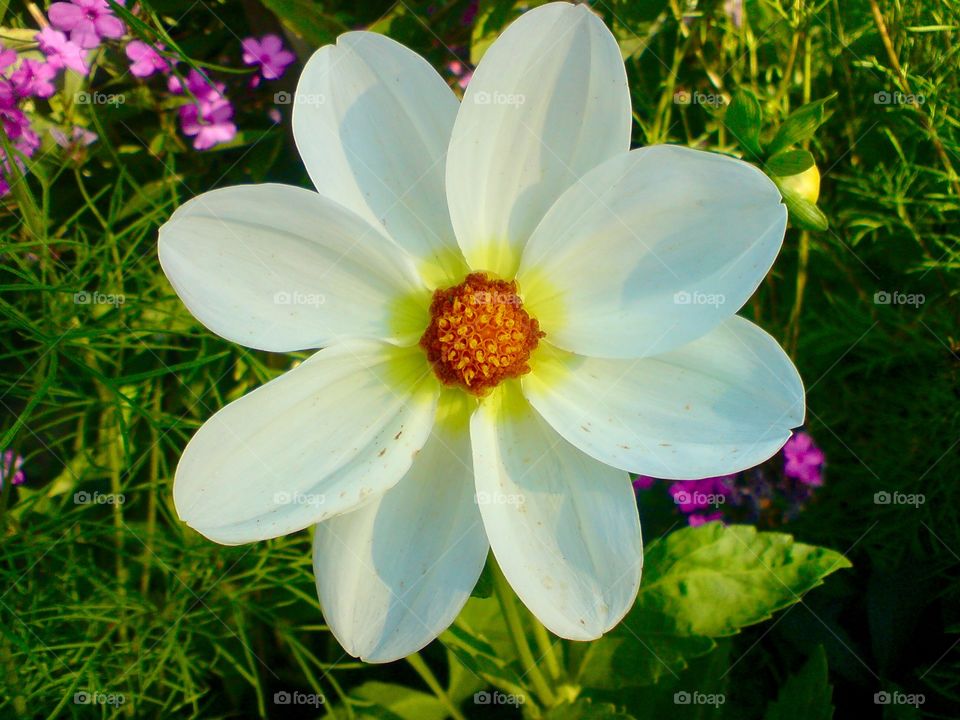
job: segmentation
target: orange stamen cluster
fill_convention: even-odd
[[[456,385],[480,397],[505,379],[518,377],[530,371],[529,358],[544,333],[539,329],[539,323],[524,310],[514,282],[490,279],[483,273],[471,273],[460,285],[435,291],[430,309],[431,321],[420,341],[439,379],[446,385]]]

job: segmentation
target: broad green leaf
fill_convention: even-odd
[[[780,186],[784,201],[788,209],[790,218],[794,225],[801,229],[821,231],[826,230],[829,226],[829,221],[817,205]]]
[[[647,550],[644,576],[635,605],[614,632],[591,644],[578,679],[583,685],[607,688],[654,683],[666,672],[684,668],[689,660],[713,650],[713,639],[736,634],[741,628],[761,622],[777,611],[794,603],[832,572],[851,565],[842,555],[832,550],[797,543],[787,534],[757,531],[753,526],[711,524],[678,530]]]
[[[779,610],[797,602],[804,593],[821,584],[826,576],[837,570],[852,566],[841,554],[829,549],[797,543],[789,534],[757,531],[753,526],[711,523],[697,528],[685,528],[673,533],[649,550],[645,564],[647,575],[640,591],[636,609],[643,611],[655,610],[675,619],[678,629],[689,635],[716,637],[736,634],[742,627],[763,621]]]
[[[781,177],[796,175],[803,172],[814,165],[815,161],[811,153],[807,150],[800,149],[780,152],[770,158],[765,164],[765,169],[768,174]]]
[[[727,128],[745,149],[757,156],[761,155],[760,136],[763,120],[762,110],[759,102],[753,93],[745,89],[739,89],[733,97],[724,117],[724,123]]]
[[[769,705],[763,720],[831,720],[833,716],[832,695],[832,688],[829,682],[826,654],[820,645],[801,670],[786,681],[779,691],[777,699]]]
[[[290,31],[301,37],[309,44],[315,48],[328,44],[334,41],[338,35],[350,29],[329,15],[324,14],[320,5],[310,0],[263,0],[263,5],[273,12]]]
[[[799,108],[788,116],[767,148],[769,154],[773,155],[793,145],[798,144],[812,137],[816,130],[826,119],[825,103],[834,98],[836,94],[835,92],[826,98],[810,103]]]
[[[375,681],[369,681],[352,691],[352,695],[358,699],[372,703],[378,711],[384,709],[401,720],[442,720],[449,714],[443,704],[434,696],[402,685]]]
[[[585,687],[607,690],[613,690],[623,687],[652,684],[687,667],[689,662],[712,651],[717,645],[711,638],[699,636],[684,636],[678,633],[670,618],[654,613],[644,618],[639,612],[625,632],[615,631],[591,643],[577,680]]]

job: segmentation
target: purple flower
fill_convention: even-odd
[[[24,59],[18,68],[10,76],[10,82],[16,95],[21,98],[28,97],[48,98],[54,94],[55,88],[51,81],[56,77],[58,70],[54,65],[30,59]]]
[[[67,68],[85,76],[90,71],[86,61],[88,52],[77,44],[67,39],[65,34],[50,27],[46,27],[37,33],[35,37],[41,50],[47,58],[48,63],[56,68]]]
[[[736,477],[731,475],[688,481],[679,481],[670,485],[668,491],[681,511],[688,514],[696,511],[718,506],[725,503],[732,492],[732,483]]]
[[[191,69],[186,78],[186,85],[188,92],[201,102],[208,102],[221,98],[225,87],[224,83],[213,83],[198,71]],[[174,94],[183,94],[183,85],[180,79],[172,74],[168,81],[168,90]]]
[[[194,138],[193,147],[198,150],[205,150],[233,139],[237,133],[236,125],[232,121],[234,110],[232,105],[223,94],[225,86],[221,83],[210,84],[205,77],[195,70],[191,70],[186,79],[187,88],[196,100],[179,108],[181,128],[185,135]],[[171,77],[169,84],[171,92],[182,93],[182,85],[178,79]]]
[[[17,103],[17,96],[13,86],[10,81],[4,78],[0,77],[0,109],[13,109]]]
[[[651,488],[657,479],[649,476],[638,475],[632,484],[635,491],[647,490]]]
[[[259,84],[260,76],[267,80],[274,80],[280,78],[284,73],[287,66],[294,62],[296,56],[285,48],[280,37],[273,34],[268,34],[259,39],[252,37],[244,39],[241,44],[243,52],[242,57],[244,63],[248,65],[260,65],[260,74],[253,77],[250,86],[255,87]]]
[[[448,63],[447,68],[456,79],[458,86],[462,89],[466,89],[473,75],[473,70],[460,61],[455,60]]]
[[[823,484],[822,470],[825,460],[825,453],[815,445],[811,436],[805,432],[797,432],[789,439],[783,449],[784,461],[784,473],[787,477],[795,479],[806,485],[817,487]]]
[[[170,68],[169,61],[162,57],[159,51],[164,49],[162,45],[155,47],[145,42],[138,40],[133,40],[125,47],[125,53],[131,62],[130,71],[135,77],[146,78],[158,72],[168,72]]]
[[[690,514],[687,518],[689,526],[694,527],[700,526],[712,521],[722,521],[723,517],[723,513],[718,511],[710,514],[696,512]]]
[[[48,12],[51,24],[57,29],[70,33],[70,40],[83,48],[96,48],[103,38],[120,38],[126,31],[125,25],[115,16],[106,0],[70,0],[70,2],[56,2],[51,5]]]
[[[24,473],[21,469],[24,462],[22,456],[16,455],[12,450],[8,450],[2,454],[2,464],[0,464],[0,488],[2,488],[5,477],[12,475],[12,485],[24,484],[26,478]]]
[[[460,21],[463,26],[469,26],[473,24],[479,9],[479,4],[478,0],[472,0],[470,2],[462,14]]]
[[[56,127],[51,127],[49,131],[54,140],[59,146],[67,149],[87,146],[98,140],[98,135],[93,132],[79,126],[74,126],[69,135]]]
[[[14,50],[3,48],[5,47],[0,43],[0,74],[5,71],[15,63],[17,59],[17,55]]]
[[[39,147],[39,138],[32,129],[29,119],[23,111],[17,108],[0,108],[0,119],[7,136],[22,153],[29,156]]]
[[[194,137],[193,147],[198,150],[205,150],[233,139],[237,133],[236,125],[232,121],[234,111],[230,102],[224,98],[214,101],[197,104],[193,103],[181,106],[180,111],[181,128],[185,135]]]

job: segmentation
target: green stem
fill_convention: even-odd
[[[407,661],[420,676],[437,698],[446,708],[454,720],[467,720],[448,695],[419,653],[415,653],[406,658]]]
[[[539,668],[532,652],[520,619],[519,613],[514,598],[512,589],[496,562],[491,563],[494,579],[494,589],[507,623],[508,629],[520,659],[525,675],[529,676],[536,692],[540,699],[542,704],[549,707],[555,704],[555,698],[552,690]]]
[[[555,651],[555,643],[550,637],[545,627],[534,617],[532,620],[534,635],[541,656],[545,661],[547,672],[554,684],[558,683],[563,678],[563,671],[559,660]]]

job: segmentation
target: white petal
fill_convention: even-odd
[[[567,443],[523,399],[515,383],[507,383],[482,403],[470,422],[478,501],[489,541],[500,567],[518,596],[546,627],[560,637],[577,640],[595,639],[618,623],[632,605],[639,586],[642,563],[642,548],[637,506],[628,475],[596,461]]]
[[[414,342],[426,323],[429,299],[410,258],[388,238],[353,213],[314,192],[285,185],[269,184],[231,187],[201,194],[180,207],[160,229],[159,258],[165,274],[191,313],[210,330],[227,339],[252,348],[280,352],[325,346],[342,338],[361,337],[382,339],[394,342]],[[411,298],[424,297],[419,306]]]
[[[734,158],[675,146],[653,146],[616,157],[588,174],[553,206],[526,246],[518,278],[527,309],[539,320],[552,344],[584,355],[628,358],[661,353],[700,337],[736,312],[755,291],[780,249],[788,215],[775,184],[758,169]]]
[[[184,451],[175,476],[174,499],[179,518],[210,539],[227,545],[272,538],[293,532],[352,509],[393,486],[408,471],[414,455],[422,447],[432,427],[436,403],[436,385],[423,381],[429,371],[419,348],[402,349],[369,341],[348,341],[318,352],[299,366],[216,412],[196,433]]]
[[[352,512],[327,520],[317,526],[314,544],[314,568],[324,616],[331,631],[349,653],[368,662],[387,662],[410,655],[427,645],[452,623],[469,597],[482,570],[489,548],[475,500],[468,428],[465,421],[451,431],[438,424],[403,480],[377,499]]]
[[[488,49],[470,81],[453,129],[447,166],[446,184],[450,211],[457,238],[471,268],[513,277],[523,246],[535,227],[560,194],[593,166],[629,149],[631,118],[630,99],[625,70],[616,41],[600,19],[585,6],[553,2],[524,13]]]
[[[423,262],[458,274],[464,265],[455,241],[446,204],[444,184],[445,156],[458,105],[455,95],[431,65],[415,53],[390,38],[372,32],[350,32],[340,36],[336,44],[320,48],[307,63],[298,83],[293,116],[293,127],[296,143],[308,172],[318,191],[357,213],[376,226],[385,226],[390,236]]]
[[[792,428],[803,424],[805,409],[803,384],[792,362],[771,336],[748,320],[734,316],[702,338],[660,356],[630,360],[589,358],[560,352],[540,352],[534,371],[523,378],[523,391],[531,403],[564,438],[599,461],[630,471],[661,478],[692,479],[723,475],[753,467],[776,453],[790,436]]]

